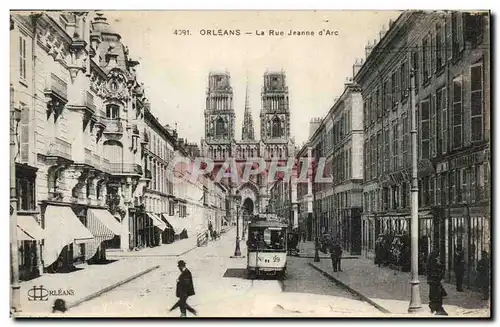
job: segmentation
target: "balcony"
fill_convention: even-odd
[[[99,155],[95,154],[93,154],[92,157],[92,165],[97,169],[102,170],[102,168],[101,157]]]
[[[104,134],[123,134],[123,124],[121,120],[119,119],[101,118],[101,122],[105,125]]]
[[[137,164],[117,163],[109,163],[109,173],[115,175],[142,175],[142,168],[141,166]]]
[[[68,101],[67,98],[67,84],[61,79],[52,72],[47,80],[46,88],[44,90],[45,97],[47,98],[47,119],[53,114],[55,120],[59,117]]]
[[[71,156],[72,150],[71,143],[68,142],[56,137],[54,139],[47,141],[46,145],[47,145],[46,157],[56,157],[63,158],[69,160],[71,160],[72,154]]]
[[[92,154],[90,149],[85,148],[84,151],[84,160],[85,164],[92,166],[93,165],[93,161]]]
[[[64,102],[67,102],[67,83],[63,81],[63,80],[53,73],[51,73],[51,74],[47,81],[47,85],[44,91],[44,92],[46,96],[55,97]]]

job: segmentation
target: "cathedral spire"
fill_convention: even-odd
[[[249,100],[248,84],[247,80],[246,88],[245,109],[244,113],[244,117],[242,129],[242,140],[255,140],[254,135],[253,119],[252,118]]]

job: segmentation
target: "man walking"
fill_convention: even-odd
[[[464,253],[461,245],[457,245],[454,261],[454,269],[456,281],[456,288],[458,292],[463,292],[463,288],[462,287],[465,268],[465,264]]]
[[[437,315],[448,315],[443,307],[443,296],[445,295],[445,291],[441,283],[444,273],[444,267],[439,260],[439,254],[437,250],[434,250],[430,255],[427,264],[427,281],[429,285],[429,306],[431,313],[435,313]]]
[[[478,278],[478,282],[481,292],[483,296],[483,300],[489,300],[490,276],[490,260],[488,252],[482,250],[482,256],[478,263],[477,268]]]
[[[337,258],[337,267],[338,271],[342,272],[341,265],[341,260],[343,251],[339,241],[338,238],[334,243],[334,248],[335,254]]]
[[[190,312],[195,315],[197,315],[197,311],[193,308],[186,302],[189,296],[191,296],[195,294],[192,276],[191,272],[187,269],[184,261],[181,259],[178,263],[178,267],[181,273],[177,281],[176,295],[179,299],[170,310],[171,312],[179,306],[181,313],[181,317],[186,317],[186,309]]]

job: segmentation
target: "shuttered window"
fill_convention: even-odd
[[[462,78],[460,77],[453,80],[453,110],[452,121],[453,129],[452,133],[453,137],[453,149],[460,148],[463,143],[463,136],[462,129],[463,119],[462,96]]]
[[[482,62],[474,65],[470,67],[471,85],[471,141],[479,141],[483,140],[484,136],[484,132],[483,101],[483,69]]]

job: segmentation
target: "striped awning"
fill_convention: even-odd
[[[154,226],[155,226],[161,230],[163,231],[168,228],[167,227],[167,226],[156,214],[152,213],[146,213],[148,217],[152,220]]]
[[[73,211],[70,206],[62,206],[48,205],[45,212],[45,239],[43,257],[44,265],[47,267],[56,261],[63,248],[67,245],[74,243],[86,243],[91,241],[95,238],[90,231],[83,225]]]
[[[87,224],[88,228],[94,236],[94,240],[93,240],[87,244],[85,254],[85,260],[91,259],[95,254],[103,242],[109,240],[113,239],[117,235],[121,235],[121,226],[118,222],[107,210],[101,209],[88,209],[87,214]]]
[[[172,227],[176,235],[181,234],[183,230],[187,229],[187,223],[186,223],[183,221],[185,220],[175,216],[169,216],[163,215],[163,217]]]
[[[41,227],[36,221],[34,217],[29,215],[17,215],[17,226],[18,240],[22,241],[26,241],[41,240],[45,238],[45,232]]]

